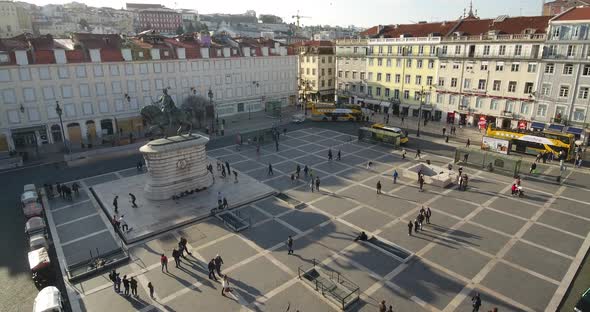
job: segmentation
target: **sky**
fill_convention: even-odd
[[[240,0],[212,1],[177,0],[132,0],[128,2],[153,3],[162,4],[170,8],[194,9],[203,14],[218,13],[243,13],[248,10],[254,10],[258,14],[271,14],[279,16],[288,23],[296,21],[292,16],[298,13],[309,18],[301,18],[300,23],[304,25],[329,25],[369,27],[380,24],[394,24],[409,23],[421,21],[432,21],[455,20],[463,13],[463,9],[469,7],[469,0],[343,0],[299,0],[295,1],[273,0],[252,0],[248,1]],[[522,15],[541,15],[542,0],[473,0],[473,7],[478,10],[478,15],[483,18],[491,18],[501,15],[517,16]],[[124,7],[126,0],[77,0],[90,6],[106,6],[119,9]],[[61,4],[71,2],[71,0],[19,0],[40,5],[45,5],[50,3]]]

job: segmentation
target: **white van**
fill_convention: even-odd
[[[33,312],[63,312],[63,306],[60,292],[55,286],[49,286],[42,289],[36,297],[33,308]]]

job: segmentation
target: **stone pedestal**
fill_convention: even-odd
[[[173,195],[178,195],[186,191],[193,191],[202,189],[210,186],[213,182],[212,178],[205,167],[208,165],[205,146],[209,138],[199,134],[193,134],[190,136],[178,136],[160,139],[152,141],[140,148],[140,152],[143,154],[148,172],[144,189],[146,198],[152,200],[162,200],[171,199]]]

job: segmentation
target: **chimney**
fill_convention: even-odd
[[[383,26],[379,24],[377,27],[377,34],[380,34],[383,29]]]

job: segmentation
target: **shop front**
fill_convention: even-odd
[[[447,112],[447,117],[446,122],[449,124],[454,124],[455,122],[455,120],[456,116],[455,118],[456,113],[454,112]]]

